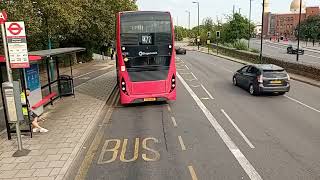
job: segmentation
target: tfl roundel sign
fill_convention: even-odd
[[[2,12],[0,12],[0,24],[4,24],[7,20],[7,14],[5,10],[2,10]]]
[[[6,33],[7,37],[16,37],[14,36],[24,37],[26,36],[25,31],[25,29],[24,22],[6,22],[5,25],[6,29]]]

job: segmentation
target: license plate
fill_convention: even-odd
[[[144,98],[144,101],[147,102],[156,101],[156,98]]]
[[[271,84],[281,84],[283,82],[279,80],[273,80],[275,81],[270,81]]]

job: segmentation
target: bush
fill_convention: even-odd
[[[248,41],[244,39],[240,39],[242,40],[237,40],[233,45],[233,47],[237,49],[238,50],[243,50],[248,51]]]
[[[260,50],[256,49],[250,49],[251,52],[256,53],[260,53]]]

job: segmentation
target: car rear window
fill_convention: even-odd
[[[287,73],[283,70],[277,71],[264,70],[263,72],[263,76],[267,78],[283,78],[287,77]]]

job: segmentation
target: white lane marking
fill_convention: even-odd
[[[175,70],[182,71],[186,71],[188,69],[177,69]]]
[[[211,99],[213,100],[214,98],[208,90],[201,84],[201,86]]]
[[[171,112],[171,108],[170,105],[167,105],[167,108],[169,112]]]
[[[200,85],[189,85],[192,87],[196,88],[200,87]]]
[[[1,105],[0,110],[3,110],[3,107]]]
[[[189,171],[192,178],[192,180],[198,180],[198,178],[197,177],[194,169],[193,166],[188,166]]]
[[[188,66],[186,64],[185,67],[189,70],[190,70]]]
[[[229,121],[234,127],[242,137],[249,146],[249,147],[253,149],[254,148],[255,148],[254,146],[249,140],[246,136],[234,122],[226,112],[222,109],[221,110],[221,111]]]
[[[185,151],[186,149],[186,148],[183,141],[181,136],[178,136],[179,141],[182,151]]]
[[[197,80],[199,79],[193,74],[195,73],[191,72],[192,76]]]
[[[201,101],[197,95],[195,93],[178,73],[176,74],[184,86],[190,94],[202,111],[221,138],[226,145],[230,151],[232,153],[251,180],[262,180],[261,176],[259,174],[245,156],[231,139],[212,114],[211,113]]]
[[[203,100],[209,100],[211,98],[200,98]]]
[[[174,117],[171,117],[172,122],[174,127],[177,127],[177,123]]]
[[[189,72],[185,73],[179,73],[182,75],[192,74]]]
[[[317,109],[303,103],[297,100],[286,95],[285,96],[285,97],[301,105],[306,107],[319,113],[320,113],[320,110]]]

